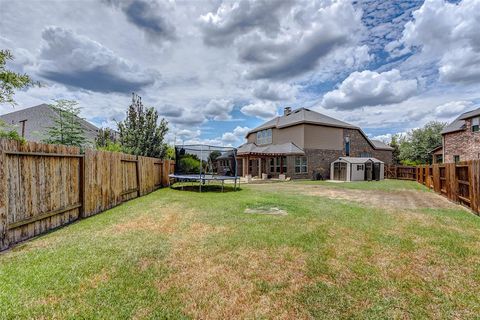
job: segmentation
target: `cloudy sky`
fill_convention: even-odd
[[[239,145],[248,130],[281,113],[285,106],[310,108],[362,127],[370,136],[382,138],[420,126],[430,120],[448,121],[460,113],[480,106],[480,0],[447,1],[439,0],[415,1],[385,1],[241,0],[237,1],[215,0],[166,1],[156,0],[0,0],[0,48],[12,50],[15,59],[10,68],[30,75],[43,84],[15,94],[19,109],[62,98],[77,100],[83,109],[82,116],[99,126],[114,126],[115,122],[123,119],[133,91],[141,95],[145,104],[156,108],[170,123],[170,141]],[[0,105],[0,114],[14,111],[11,105]]]

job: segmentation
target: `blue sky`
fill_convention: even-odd
[[[98,126],[112,126],[123,118],[133,90],[141,95],[145,104],[156,108],[170,123],[169,142],[240,145],[246,132],[268,119],[280,114],[285,106],[306,107],[362,127],[369,136],[388,140],[392,134],[405,132],[432,120],[450,121],[460,113],[480,106],[480,38],[479,34],[480,0],[446,1],[440,0],[418,1],[243,0],[237,1],[216,0],[196,1],[123,0],[15,1],[0,0],[0,49],[11,49],[16,59],[8,67],[20,72],[25,72],[43,84],[17,93],[18,109],[62,98],[77,100],[83,109],[82,116]],[[0,114],[14,111],[11,105],[0,105]]]

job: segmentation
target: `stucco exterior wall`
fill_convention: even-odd
[[[480,158],[480,132],[471,132],[471,119],[466,119],[466,129],[467,130],[444,134],[444,153],[445,151],[444,162],[449,163],[454,162],[454,156],[456,155],[460,156],[460,161],[474,160]]]
[[[327,127],[315,125],[306,124],[304,127],[305,136],[304,141],[305,148],[314,149],[341,150],[343,149],[343,131],[341,128]]]
[[[292,142],[296,145],[301,148],[305,147],[304,141],[305,133],[305,127],[302,123],[302,125],[298,125],[279,129],[274,128],[272,131],[272,144],[280,144]]]

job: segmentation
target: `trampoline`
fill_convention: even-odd
[[[221,190],[224,191],[225,182],[229,183],[233,183],[235,192],[239,186],[240,180],[237,174],[238,169],[237,165],[236,152],[236,148],[204,145],[183,145],[181,146],[175,146],[175,155],[176,159],[175,172],[169,175],[172,187],[175,182],[190,182],[194,183],[198,182],[199,191],[202,192],[202,186],[210,185],[214,183],[221,183]]]

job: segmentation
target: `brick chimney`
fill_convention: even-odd
[[[284,107],[284,116],[286,116],[290,114],[292,110],[291,107]]]

